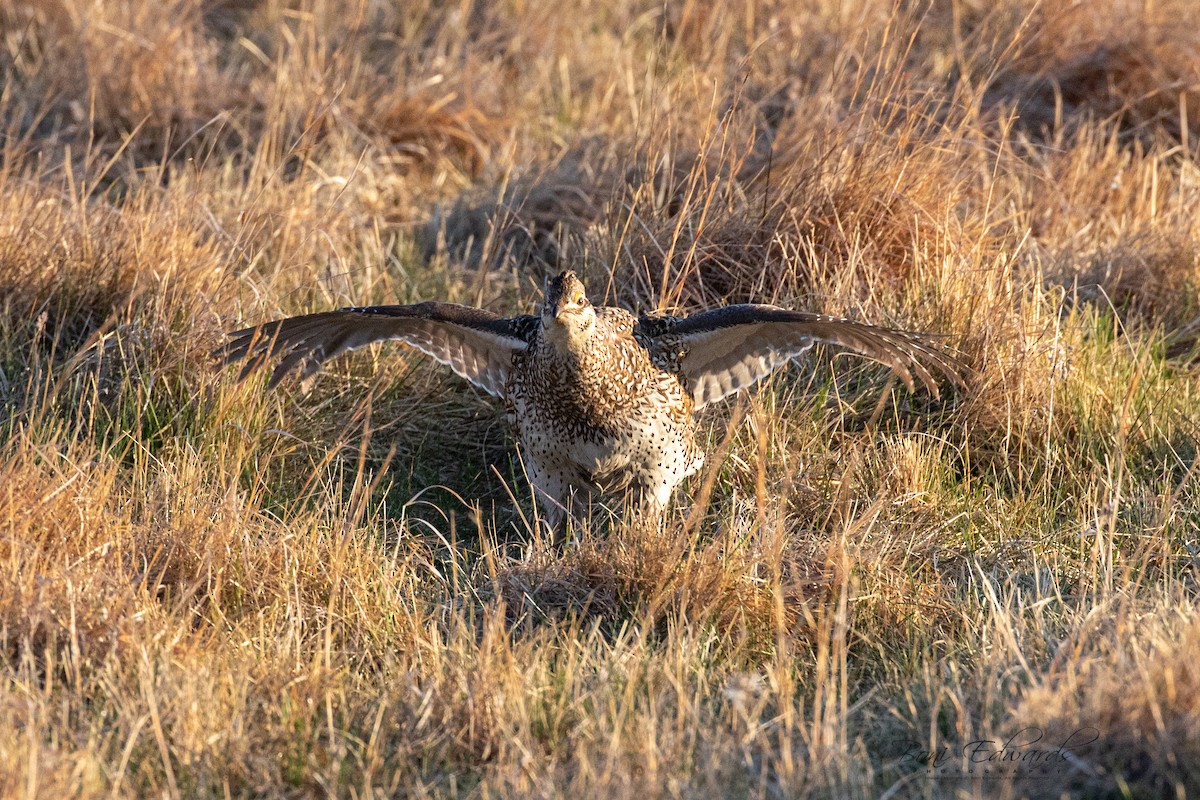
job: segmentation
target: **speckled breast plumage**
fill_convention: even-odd
[[[595,334],[578,354],[564,354],[545,341],[536,340],[527,353],[516,355],[507,394],[509,412],[525,450],[526,467],[535,483],[553,491],[586,485],[596,492],[613,493],[632,489],[647,500],[665,503],[674,485],[700,468],[704,457],[696,442],[692,400],[679,375],[658,368],[632,334],[637,319],[620,308],[603,308],[598,310]]]

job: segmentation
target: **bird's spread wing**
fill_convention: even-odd
[[[241,378],[278,356],[282,358],[272,375],[270,386],[276,385],[286,374],[299,367],[301,378],[313,374],[324,362],[344,352],[381,341],[397,340],[418,349],[450,367],[458,374],[492,394],[501,397],[515,352],[527,349],[536,317],[503,318],[482,309],[446,303],[427,302],[411,305],[357,307],[284,319],[231,333],[231,341],[213,353],[227,364],[246,359]]]
[[[761,305],[732,305],[686,318],[650,316],[640,318],[636,333],[660,365],[684,376],[697,408],[710,404],[758,381],[818,343],[842,346],[891,367],[912,391],[914,387],[913,374],[936,397],[938,386],[925,362],[961,386],[964,366],[955,358],[932,344],[924,335],[865,324],[837,318]]]

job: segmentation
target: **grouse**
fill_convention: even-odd
[[[684,317],[649,314],[638,316],[618,307],[593,307],[577,274],[566,270],[546,283],[540,314],[504,318],[484,309],[441,302],[355,307],[288,318],[230,333],[231,341],[215,353],[227,364],[246,359],[241,379],[274,358],[280,358],[268,386],[298,368],[305,378],[338,354],[380,341],[397,340],[426,353],[478,387],[504,400],[521,444],[526,473],[555,536],[562,537],[568,518],[578,514],[598,495],[621,495],[650,515],[659,515],[677,484],[700,468],[705,456],[697,442],[696,411],[753,384],[820,343],[841,346],[891,367],[912,392],[915,376],[936,398],[939,389],[925,362],[961,386],[964,365],[925,335],[757,303],[732,305]]]

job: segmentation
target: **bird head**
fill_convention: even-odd
[[[596,311],[587,298],[584,286],[574,272],[567,270],[548,280],[545,285],[542,313],[543,325],[547,330],[565,332],[570,339],[590,333],[595,321]]]

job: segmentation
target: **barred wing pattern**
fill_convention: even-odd
[[[912,391],[914,387],[914,374],[932,395],[939,396],[937,384],[923,360],[960,386],[965,368],[957,359],[930,343],[926,336],[822,315],[788,310],[766,305],[744,304],[724,307],[685,318],[662,316],[643,316],[634,333],[650,351],[657,364],[683,375],[698,409],[755,383],[819,343],[841,346],[891,367]]]
[[[527,348],[539,319],[533,316],[503,318],[482,309],[449,303],[427,302],[411,305],[354,307],[278,320],[231,333],[232,340],[214,353],[227,364],[246,359],[241,379],[274,358],[282,358],[271,377],[270,387],[299,367],[301,379],[315,373],[324,363],[342,353],[380,341],[397,340],[415,348],[451,367],[457,374],[495,396],[502,396],[514,354]]]

